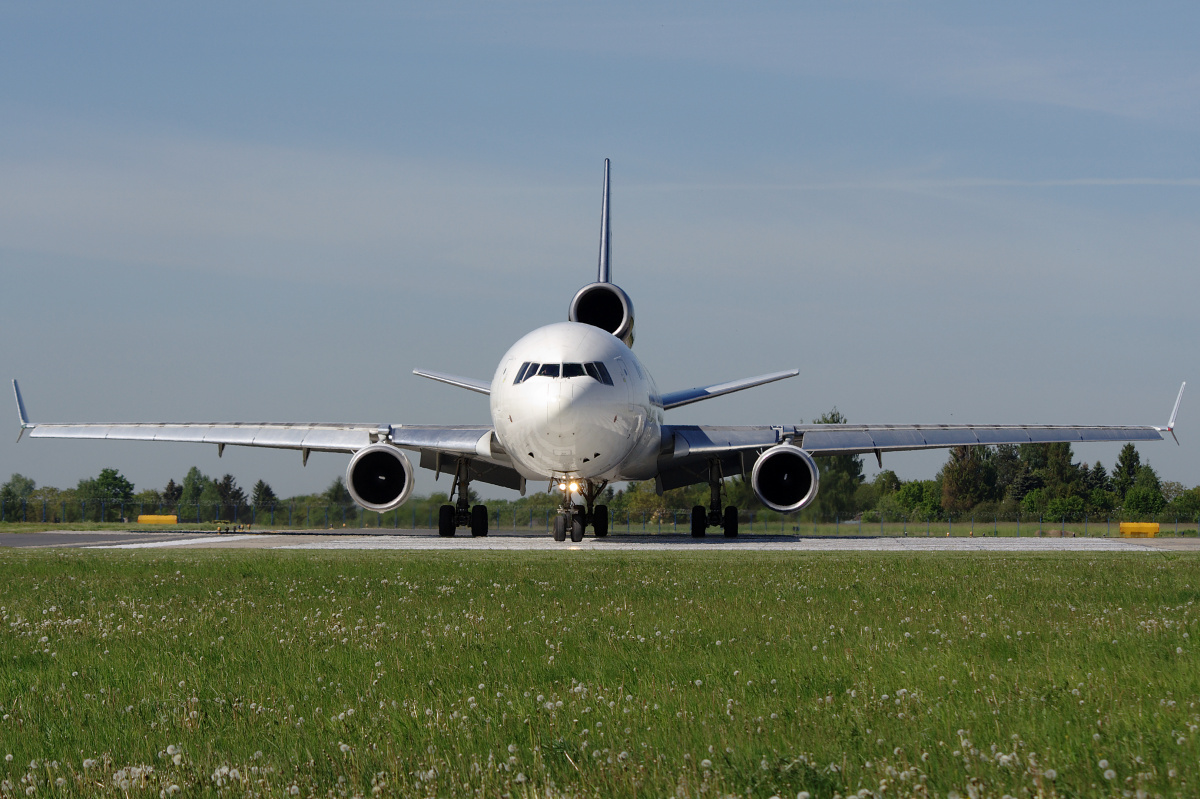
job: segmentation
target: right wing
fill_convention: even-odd
[[[299,450],[305,464],[311,451],[350,453],[381,442],[419,453],[421,467],[453,473],[457,458],[464,457],[471,461],[471,479],[520,490],[524,490],[524,480],[512,467],[507,455],[495,440],[494,429],[489,425],[463,426],[315,423],[219,423],[203,422],[167,423],[30,423],[16,379],[14,385],[22,436],[27,432],[30,438],[119,440],[215,444],[222,455],[226,445]]]

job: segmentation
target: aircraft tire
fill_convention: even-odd
[[[584,534],[584,515],[581,513],[575,513],[571,515],[571,541],[577,543],[582,542]]]
[[[609,530],[609,509],[604,505],[598,505],[594,507],[593,522],[594,535],[599,538],[607,537]]]
[[[693,507],[691,515],[691,534],[693,538],[700,538],[705,537],[707,526],[707,510],[702,506],[698,505]]]
[[[725,508],[723,520],[723,530],[725,538],[736,538],[738,535],[738,528],[739,524],[738,511],[736,507],[731,505]]]
[[[566,532],[567,520],[564,514],[560,513],[555,515],[553,525],[553,537],[556,542],[561,542],[566,540]]]
[[[477,505],[472,508],[471,517],[471,530],[472,536],[477,537],[485,536],[488,534],[489,522],[487,507],[484,505]]]
[[[452,505],[446,504],[439,507],[439,525],[438,530],[440,536],[447,537],[451,537],[455,535],[456,523],[456,508]]]

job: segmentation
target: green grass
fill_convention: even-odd
[[[185,794],[345,796],[395,795],[780,796],[852,794],[907,795],[1188,795],[1200,785],[1200,665],[1190,632],[1196,629],[1200,558],[1190,555],[786,554],[446,553],[133,552],[0,550],[0,757],[3,795],[24,795],[32,779],[38,795],[170,795],[173,785]]]

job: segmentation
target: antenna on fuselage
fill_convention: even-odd
[[[602,218],[598,273],[598,283],[611,283],[611,239],[610,216],[610,161],[606,158],[604,164],[604,179],[602,209]]]

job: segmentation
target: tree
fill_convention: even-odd
[[[1163,497],[1160,481],[1155,471],[1147,464],[1139,467],[1132,485],[1125,494],[1123,508],[1127,513],[1138,516],[1149,516],[1160,513],[1167,504]]]
[[[815,459],[820,471],[820,485],[815,505],[820,516],[827,519],[851,517],[855,510],[855,497],[858,487],[864,482],[862,457],[854,455],[819,456]],[[848,420],[835,408],[815,420],[815,424],[845,424]]]
[[[162,493],[162,497],[163,501],[170,504],[174,504],[178,502],[182,493],[182,487],[175,483],[171,478]]]
[[[996,479],[995,497],[1002,500],[1009,492],[1010,488],[1022,472],[1023,466],[1020,456],[1018,446],[1011,445],[998,445],[992,449],[992,461],[995,467]]]
[[[232,475],[226,473],[221,480],[215,483],[220,498],[220,502],[225,511],[224,517],[228,520],[243,519],[247,516],[248,505],[245,493],[237,484]]]
[[[1052,497],[1061,497],[1082,496],[1084,489],[1082,476],[1078,465],[1072,462],[1073,454],[1071,444],[1067,442],[1059,442],[1045,445],[1045,463],[1041,470],[1046,486]]]
[[[103,500],[107,503],[127,503],[132,501],[134,490],[133,484],[124,477],[118,470],[111,468],[104,468],[96,478],[80,480],[77,489],[80,498],[86,500]]]
[[[899,490],[901,483],[895,472],[889,469],[886,469],[879,472],[875,477],[873,482],[876,490],[877,496],[881,498],[891,494]]]
[[[949,459],[940,472],[942,488],[941,507],[949,513],[961,513],[969,510],[981,501],[993,499],[995,495],[996,472],[988,451],[979,447],[958,446],[950,449]]]
[[[252,502],[255,509],[264,508],[270,508],[276,503],[278,498],[272,488],[261,479],[257,481],[252,490]]]
[[[1132,487],[1141,466],[1140,456],[1132,443],[1126,443],[1120,452],[1112,474],[1113,488],[1120,497],[1124,498],[1128,490]]]
[[[1085,475],[1085,483],[1089,491],[1093,491],[1097,489],[1108,492],[1113,490],[1111,481],[1107,472],[1101,462],[1098,460]]]
[[[79,480],[76,490],[78,499],[88,503],[92,507],[104,509],[104,518],[96,517],[101,521],[107,521],[110,515],[114,519],[118,518],[118,512],[126,504],[131,503],[133,499],[134,487],[117,469],[104,468],[96,478]]]
[[[2,505],[4,514],[0,521],[16,519],[20,519],[19,511],[22,500],[27,501],[36,489],[36,482],[15,472],[8,481],[0,489],[0,501]],[[14,511],[19,514],[14,516]]]
[[[322,496],[329,505],[338,506],[344,510],[343,517],[348,520],[357,518],[357,508],[341,476],[337,476],[326,490]],[[468,495],[469,500],[475,492],[471,491]]]

